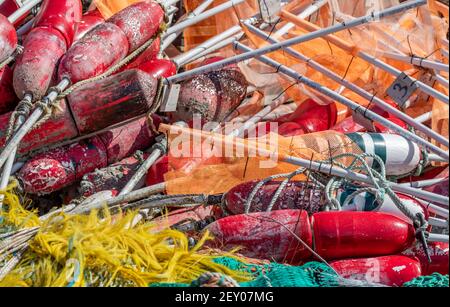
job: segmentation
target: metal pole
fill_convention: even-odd
[[[232,145],[239,149],[254,150],[265,156],[279,158],[285,162],[329,175],[337,176],[343,178],[349,179],[353,181],[367,185],[373,185],[372,181],[368,176],[338,167],[339,166],[325,164],[305,159],[282,154],[281,156],[275,151],[264,148],[265,144],[261,144],[255,141],[238,139],[229,136],[225,136],[174,126],[170,126],[165,124],[161,124],[159,130],[169,133],[170,132],[178,132],[190,134],[196,137],[205,138],[209,138],[215,141],[224,143],[226,145]],[[393,182],[387,181],[386,184],[395,191],[398,192],[414,196],[421,199],[448,206],[449,201],[448,197],[413,188],[402,186]],[[377,182],[381,183],[379,180],[375,179]],[[261,57],[262,60],[267,57]]]
[[[225,39],[239,32],[242,30],[240,26],[234,26],[229,29],[211,38],[192,49],[188,51],[173,58],[172,60],[176,65],[178,67],[182,66],[196,56],[209,48],[211,48]]]
[[[425,141],[412,132],[408,131],[370,110],[363,108],[358,104],[343,96],[301,75],[294,70],[287,67],[265,56],[262,56],[257,58],[264,63],[273,67],[279,71],[293,78],[299,82],[303,83],[323,94],[335,100],[357,112],[361,112],[362,115],[374,121],[378,122],[408,138],[436,153],[446,159],[449,159],[449,153],[438,147]],[[247,53],[252,49],[237,42],[234,44],[240,49]]]
[[[313,32],[281,42],[277,44],[270,45],[247,53],[242,54],[191,70],[168,78],[163,81],[167,84],[176,83],[191,78],[192,76],[213,71],[257,56],[272,52],[280,49],[286,47],[304,42],[343,30],[352,28],[384,17],[391,16],[410,9],[426,4],[426,0],[413,0],[415,1],[406,2],[394,7],[389,8],[385,10],[373,13],[369,15],[361,17],[344,24],[339,24]]]
[[[32,8],[41,2],[43,1],[41,0],[28,0],[23,6],[18,9],[8,17],[8,19],[11,23],[15,23],[18,20],[24,15],[28,13]]]
[[[437,184],[446,180],[448,180],[448,176],[447,178],[441,178],[425,180],[410,182],[406,183],[402,183],[401,185],[406,186],[417,188],[423,188]]]
[[[346,80],[337,74],[311,59],[291,48],[282,48],[288,53],[294,57],[303,61],[308,65],[325,75],[336,82],[348,88],[369,101],[373,101],[378,106],[384,110],[404,121],[415,128],[448,147],[450,141],[433,130],[417,121],[401,111],[386,103],[386,102],[361,88]],[[272,43],[279,43],[276,39],[270,37],[264,32],[248,23],[244,22],[244,25],[252,32],[262,38]],[[441,150],[439,147],[415,135],[414,137],[415,142],[428,148],[432,148]],[[402,128],[402,133],[407,131]]]
[[[438,242],[449,243],[449,235],[445,235],[441,234],[430,233],[428,237],[428,242]]]
[[[163,34],[162,39],[164,39],[171,34],[176,33],[186,28],[199,22],[215,15],[228,9],[245,1],[246,0],[230,0],[201,14],[201,15],[190,18],[184,21],[177,24],[170,28]]]
[[[328,3],[328,0],[320,0],[315,2],[308,7],[302,12],[297,16],[303,19],[307,18],[308,17],[316,12],[321,8]],[[287,33],[295,26],[294,24],[289,22],[278,30],[274,35],[276,37],[281,37]]]
[[[214,2],[214,0],[206,0],[199,5],[199,6],[186,16],[184,20],[193,18],[206,10],[206,8]],[[178,32],[170,34],[164,38],[161,44],[161,51],[163,51],[169,47],[173,42],[181,33],[181,30]],[[178,24],[181,22],[180,20],[176,23]]]

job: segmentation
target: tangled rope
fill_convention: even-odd
[[[316,184],[325,189],[325,198],[331,210],[341,210],[341,207],[347,205],[358,195],[364,193],[369,193],[374,195],[376,203],[380,206],[384,202],[386,195],[391,198],[396,207],[413,222],[416,228],[417,234],[426,232],[428,223],[422,213],[416,214],[405,205],[392,189],[389,184],[386,174],[385,164],[380,157],[374,154],[364,153],[359,155],[352,153],[344,153],[334,156],[331,160],[318,161],[319,163],[339,167],[347,171],[358,172],[366,174],[370,180],[372,187],[362,187],[348,180],[349,179],[330,175],[326,176],[319,172],[310,170],[302,167],[291,173],[273,175],[258,182],[251,192],[245,203],[244,208],[247,215],[250,211],[251,205],[257,193],[267,182],[281,178],[285,178],[280,184],[271,201],[267,211],[271,211],[274,205],[290,180],[297,175],[304,173],[309,173],[309,178]],[[338,189],[345,189],[350,187],[356,191],[347,197],[342,205],[336,197]],[[373,159],[379,166],[380,171],[375,170],[369,166],[366,159]],[[351,163],[347,166],[340,162],[339,159],[352,158]]]
[[[6,132],[6,140],[9,140],[13,132],[15,124],[20,116],[27,118],[30,114],[31,110],[33,107],[33,105],[31,101],[32,97],[30,95],[26,95],[19,103],[16,107],[11,116],[9,120]]]

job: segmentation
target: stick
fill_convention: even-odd
[[[143,188],[129,193],[121,196],[118,196],[109,200],[91,203],[87,206],[79,206],[75,208],[69,213],[74,214],[81,214],[89,212],[95,209],[99,209],[105,206],[111,207],[117,205],[142,199],[150,196],[156,194],[165,192],[166,185],[165,183],[161,183],[155,185]]]
[[[447,228],[448,226],[448,220],[445,220],[432,217],[429,217],[428,221],[430,225],[441,228]]]
[[[430,233],[428,237],[428,241],[431,242],[438,242],[449,243],[449,235],[445,235],[441,234]]]
[[[205,12],[198,16],[193,17],[186,20],[175,25],[167,30],[166,32],[162,37],[163,40],[170,35],[178,32],[183,30],[188,27],[208,18],[213,16],[228,9],[245,1],[246,0],[230,0]]]

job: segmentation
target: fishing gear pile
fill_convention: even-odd
[[[448,1],[429,0],[300,0],[278,1],[254,0],[5,0],[0,5],[0,287],[444,287],[448,287],[449,242],[449,114]]]

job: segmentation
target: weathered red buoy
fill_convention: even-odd
[[[118,194],[125,186],[138,169],[142,161],[138,160],[135,156],[131,156],[112,164],[104,168],[97,169],[93,172],[84,175],[80,184],[80,191],[83,196],[90,196],[96,193],[107,190]],[[145,153],[142,155],[143,160],[147,158],[149,154]],[[136,188],[140,187],[139,183]]]
[[[78,41],[79,40],[89,31],[105,21],[98,9],[95,9],[84,14],[81,19],[75,26],[74,42]]]
[[[109,68],[120,61],[130,52],[134,50],[152,37],[156,35],[164,19],[164,12],[160,5],[152,1],[142,1],[127,7],[114,15],[103,23],[99,24],[85,35],[71,47],[63,57],[59,66],[58,73],[59,80],[67,78],[73,83],[88,79],[98,75],[104,72]]]
[[[372,258],[347,259],[335,261],[330,263],[331,267],[333,267],[340,276],[344,278],[359,280],[371,283],[375,283],[393,287],[400,287],[405,283],[410,281],[415,278],[421,276],[421,268],[419,262],[415,259],[409,257],[397,255],[390,256],[384,256]]]
[[[336,104],[332,102],[326,105],[319,105],[313,99],[308,99],[300,105],[294,113],[286,115],[278,119],[278,123],[284,123],[280,125],[278,133],[284,136],[298,135],[328,130],[336,124],[337,116],[337,111]]]
[[[210,224],[207,228],[215,238],[211,243],[214,247],[229,249],[241,247],[239,252],[248,257],[268,260],[280,262],[299,263],[302,259],[308,258],[311,254],[292,234],[293,233],[300,237],[307,245],[312,246],[312,233],[307,212],[302,210],[279,210],[271,212],[261,212],[231,216],[220,219]]]
[[[126,36],[128,40],[131,52],[135,50],[151,38],[159,31],[160,27],[164,20],[164,11],[160,4],[149,0],[145,1],[141,1],[131,5],[120,11],[107,20],[108,23],[114,24],[119,27]]]
[[[67,105],[64,100],[59,103],[61,110],[55,112],[51,119],[44,122],[27,133],[20,143],[18,149],[18,154],[21,155],[29,153],[29,152],[46,146],[53,145],[61,141],[74,138],[78,135],[78,131],[74,123]],[[12,112],[11,112],[0,115],[0,146],[4,146],[7,128],[12,114]]]
[[[311,214],[319,211],[323,204],[323,192],[312,184],[301,181],[290,181],[285,187],[277,200],[271,210],[296,209],[302,209]],[[255,186],[260,181],[251,181],[236,186],[227,192],[224,198],[224,209],[230,214],[235,215],[245,213],[245,204]],[[270,181],[262,186],[257,192],[250,206],[249,212],[262,212],[267,210],[275,193],[281,184],[281,181]]]
[[[156,94],[157,86],[157,80],[148,74],[134,68],[98,81],[86,84],[78,88],[70,94],[67,98],[72,114],[80,133],[83,134],[94,132],[109,126],[140,115],[145,113],[151,108]]]
[[[48,88],[52,82],[59,61],[72,43],[73,39],[75,24],[80,21],[82,13],[82,6],[80,0],[62,0],[57,2],[45,0],[33,24],[33,28],[24,41],[24,51],[18,58],[14,70],[14,88],[18,97],[22,100],[26,94],[31,94],[33,100],[39,99],[46,94]]]
[[[22,183],[25,191],[34,194],[46,194],[60,189],[69,185],[79,179],[86,173],[94,170],[107,164],[107,158],[105,145],[97,136],[90,139],[78,142],[68,146],[60,147],[38,155],[26,163],[19,174],[19,179]]]
[[[0,63],[6,60],[15,50],[17,46],[18,41],[16,32],[14,27],[4,15],[0,14]]]
[[[415,231],[412,225],[392,215],[379,212],[342,212],[321,212],[314,214],[311,218],[311,223],[313,227],[315,251],[320,255],[326,259],[339,259],[351,257],[369,257],[396,254],[401,252],[410,247],[415,239]]]
[[[187,122],[193,119],[194,114],[200,115],[204,120],[211,121],[222,121],[228,113],[235,109],[245,96],[248,84],[243,74],[238,69],[223,69],[215,71],[197,76],[182,83],[177,110],[173,115],[175,121],[181,120]]]
[[[102,168],[108,165],[116,162],[132,154],[137,150],[141,150],[150,146],[154,140],[154,135],[147,126],[145,117],[120,127],[115,128],[89,139],[78,142],[74,144],[53,149],[38,155],[29,160],[23,167],[19,173],[17,178],[22,182],[25,192],[33,194],[48,194],[74,183],[79,180],[86,174],[98,168]],[[153,116],[155,124],[159,125],[159,120],[157,116]]]
[[[74,83],[91,78],[104,72],[110,67],[118,62],[128,54],[128,43],[127,38],[120,28],[113,24],[107,23],[101,23],[85,35],[70,48],[63,57],[59,65],[58,72],[59,79],[66,77]]]
[[[422,246],[418,244],[403,252],[404,253],[401,254],[418,258],[421,264],[422,272],[423,275],[430,275],[434,273],[439,273],[445,275],[449,275],[449,244],[441,242],[428,242],[428,252],[431,259],[431,263],[429,262],[424,250]]]
[[[51,28],[35,28],[27,35],[24,44],[24,52],[17,58],[17,62],[14,69],[14,88],[17,95],[22,100],[26,94],[31,94],[34,101],[44,96],[53,80],[54,74],[56,70],[58,62],[67,50],[66,42],[60,32]]]

